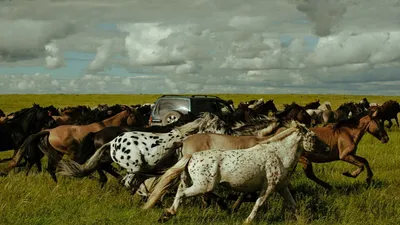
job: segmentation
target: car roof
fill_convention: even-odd
[[[223,100],[217,96],[209,95],[163,95],[159,98],[186,98],[193,99],[197,98],[195,99],[201,98],[214,99]]]

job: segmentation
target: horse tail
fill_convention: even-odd
[[[148,209],[152,207],[166,192],[169,187],[173,185],[172,184],[176,183],[178,179],[180,174],[184,171],[191,157],[183,157],[172,167],[165,172],[160,178],[152,193],[150,195],[146,203],[144,204],[143,209]]]
[[[96,150],[95,148],[94,139],[96,134],[92,132],[90,132],[82,139],[79,145],[76,156],[76,160],[79,164],[83,164]]]
[[[110,141],[99,148],[93,155],[86,163],[85,165],[82,165],[76,162],[75,161],[62,159],[59,164],[58,169],[59,173],[66,176],[81,177],[85,177],[97,170],[101,163],[101,160],[105,151],[109,149],[110,143]]]
[[[35,154],[35,152],[40,152],[40,150],[38,146],[41,138],[50,134],[50,132],[48,131],[41,131],[39,132],[31,135],[27,137],[15,155],[12,160],[8,165],[7,171],[9,171],[17,166],[21,161],[23,157],[27,154]]]

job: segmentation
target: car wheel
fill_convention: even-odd
[[[162,121],[162,125],[164,126],[170,124],[179,120],[179,119],[182,115],[182,114],[176,111],[173,111],[166,113],[163,118]]]

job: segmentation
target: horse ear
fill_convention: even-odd
[[[378,109],[372,113],[371,117],[372,119],[376,119],[379,115],[379,109]]]

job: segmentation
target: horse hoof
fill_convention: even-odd
[[[347,172],[343,172],[342,175],[349,177],[353,177],[350,172],[346,171]]]
[[[166,211],[165,211],[158,220],[159,223],[164,223],[168,221],[172,215],[170,212]]]
[[[7,176],[7,173],[3,172],[0,172],[0,176],[3,177]]]
[[[366,180],[367,186],[368,189],[370,187],[372,182],[372,178],[367,178]]]

